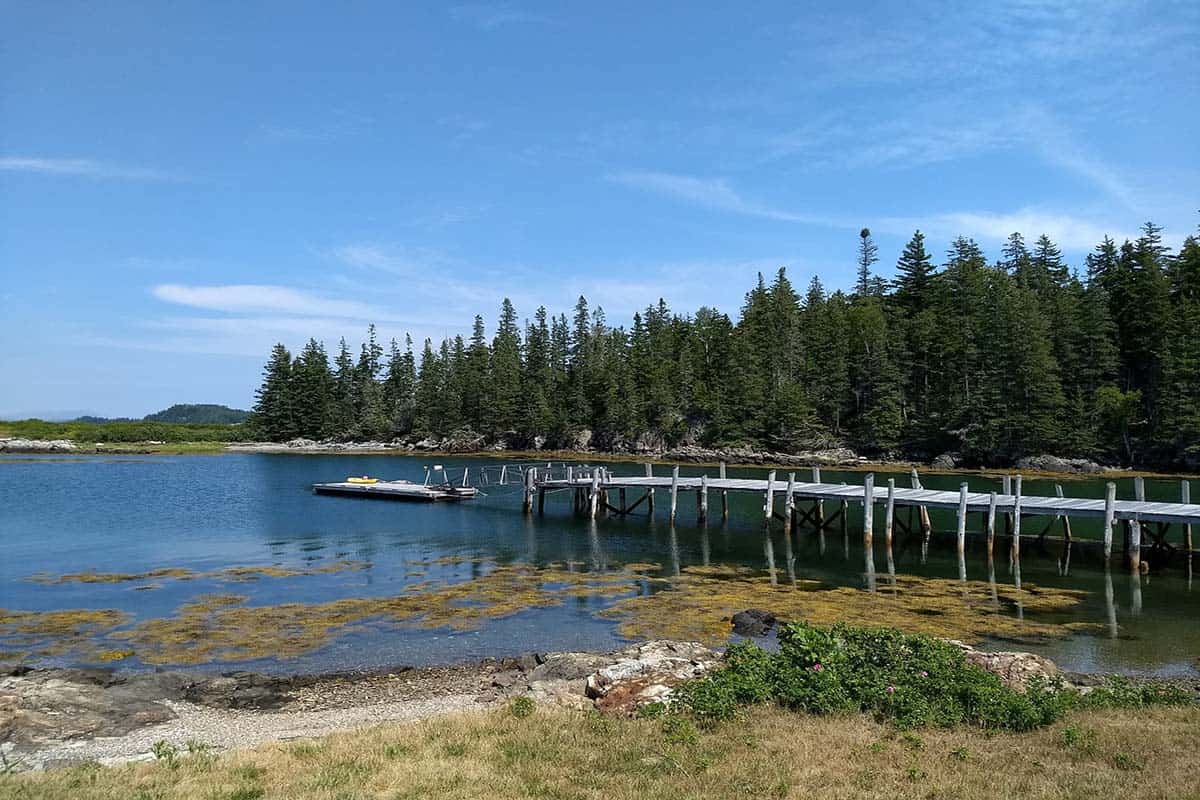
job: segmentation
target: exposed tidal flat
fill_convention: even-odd
[[[551,496],[544,516],[522,517],[519,497],[502,488],[458,506],[376,503],[311,495],[311,482],[342,479],[349,473],[419,480],[430,457],[233,454],[211,459],[175,456],[7,457],[0,461],[0,525],[7,535],[0,575],[0,656],[13,665],[105,664],[130,669],[174,666],[218,671],[232,668],[284,674],[456,663],[533,651],[614,649],[626,641],[661,637],[721,644],[732,640],[728,618],[745,608],[767,608],[785,619],[888,625],[988,646],[1034,650],[1073,670],[1192,675],[1200,648],[1197,599],[1181,569],[1147,555],[1152,573],[1141,579],[1077,558],[1068,576],[1059,574],[1056,551],[1027,550],[1019,589],[1002,561],[989,576],[982,550],[971,550],[966,583],[959,581],[953,556],[934,548],[923,561],[918,540],[897,539],[894,581],[885,571],[880,549],[874,592],[863,574],[860,509],[850,507],[849,535],[762,531],[757,501],[734,497],[729,521],[697,526],[685,498],[676,527],[640,516],[589,521],[573,516],[567,496]],[[1101,497],[1103,481],[1083,478],[1065,486],[1069,496]],[[1178,481],[1149,482],[1149,498],[1174,499]],[[437,456],[451,470],[497,462]],[[825,479],[859,484],[862,473],[825,470]],[[930,488],[954,488],[960,477],[929,475]],[[1027,493],[1053,494],[1053,481],[1028,480]],[[1088,522],[1076,522],[1076,538],[1096,537]],[[953,517],[934,513],[934,526],[950,530]],[[995,480],[979,476],[971,487],[987,488]],[[613,463],[613,471],[641,469],[637,465]]]

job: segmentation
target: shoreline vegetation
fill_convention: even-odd
[[[1197,750],[1179,744],[1200,720],[1195,681],[1156,682],[1062,673],[1051,663],[1029,653],[976,651],[952,642],[885,629],[783,624],[778,654],[747,644],[732,645],[724,655],[694,643],[660,640],[637,643],[610,653],[534,653],[471,665],[281,678],[239,672],[209,677],[170,672],[116,674],[109,671],[50,670],[15,673],[0,683],[19,684],[42,713],[14,717],[21,748],[8,750],[0,774],[0,798],[210,797],[487,796],[661,796],[681,781],[702,796],[808,796],[819,785],[822,796],[995,796],[997,781],[1009,781],[1016,796],[1036,788],[1072,794],[1110,786],[1127,796],[1127,781],[1180,793],[1200,762]],[[93,740],[96,726],[119,733]],[[77,709],[70,715],[50,713],[60,704]]]
[[[40,423],[38,427],[54,438],[29,438],[15,433],[27,430],[24,423],[0,422],[0,455],[184,455],[257,454],[354,456],[358,455],[439,456],[516,461],[565,461],[583,463],[646,462],[665,465],[716,466],[723,461],[731,468],[760,468],[801,469],[812,465],[852,471],[906,472],[915,467],[923,474],[988,475],[1017,472],[1029,477],[1055,477],[1064,479],[1145,477],[1150,478],[1200,477],[1200,470],[1164,471],[1106,466],[1093,462],[1047,456],[1032,457],[1012,466],[966,466],[945,461],[925,462],[907,459],[885,460],[869,459],[844,449],[806,453],[779,453],[742,448],[708,450],[697,448],[660,452],[639,452],[556,449],[475,449],[455,442],[447,446],[403,442],[314,440],[297,439],[287,442],[245,441],[235,438],[192,441],[173,435],[164,440],[97,441],[86,431],[78,439],[69,437],[70,431],[48,430],[41,426],[68,423]]]
[[[868,229],[861,232],[858,281],[852,291],[827,291],[816,278],[801,295],[784,269],[748,290],[736,318],[707,307],[681,315],[660,299],[633,316],[630,325],[610,323],[604,311],[580,296],[570,317],[540,308],[524,322],[506,297],[490,340],[482,316],[475,317],[470,336],[383,345],[371,325],[356,357],[343,338],[331,359],[323,343],[311,338],[297,355],[278,343],[269,356],[244,437],[280,443],[292,441],[476,442],[456,449],[557,450],[654,454],[689,448],[713,451],[740,449],[783,454],[846,450],[872,461],[918,461],[949,466],[1009,467],[1042,455],[1157,470],[1197,469],[1200,461],[1200,309],[1200,236],[1188,235],[1177,254],[1163,246],[1160,228],[1148,222],[1135,242],[1104,240],[1086,258],[1084,273],[1074,272],[1045,235],[1030,248],[1014,233],[993,263],[971,239],[957,238],[937,268],[918,230],[903,251],[890,283],[874,272],[877,251]]]

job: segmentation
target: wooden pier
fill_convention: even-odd
[[[1072,539],[1070,520],[1077,517],[1104,520],[1103,546],[1105,562],[1111,558],[1114,530],[1119,523],[1125,530],[1122,548],[1133,571],[1141,568],[1142,534],[1146,533],[1152,546],[1185,552],[1190,569],[1191,525],[1200,524],[1200,505],[1191,503],[1189,483],[1181,482],[1181,503],[1146,501],[1142,479],[1135,478],[1135,500],[1116,500],[1116,484],[1108,483],[1106,497],[1099,499],[1065,498],[1059,486],[1054,496],[1023,495],[1021,476],[1005,476],[1001,493],[970,491],[966,482],[956,491],[924,489],[914,469],[911,488],[897,487],[894,478],[876,487],[873,474],[864,475],[864,486],[821,482],[819,468],[812,468],[812,481],[799,480],[794,472],[783,479],[773,470],[763,479],[725,477],[725,465],[721,463],[718,476],[681,476],[676,465],[669,475],[655,476],[647,463],[644,475],[614,475],[607,467],[583,467],[564,464],[506,468],[515,479],[519,475],[524,491],[524,511],[532,513],[535,503],[542,512],[547,492],[573,492],[573,510],[594,517],[601,513],[628,515],[644,505],[646,512],[653,516],[657,490],[669,493],[669,521],[675,522],[680,495],[695,494],[697,522],[707,522],[709,492],[720,492],[723,519],[728,517],[728,493],[733,492],[762,496],[763,521],[780,520],[790,529],[810,525],[821,532],[837,524],[845,533],[849,503],[864,506],[863,539],[868,551],[873,545],[875,507],[884,505],[885,541],[890,552],[894,526],[910,529],[894,510],[898,507],[916,508],[925,548],[931,533],[928,509],[954,510],[957,515],[957,548],[961,560],[964,554],[968,515],[978,512],[991,561],[998,514],[1004,518],[1006,534],[1011,537],[1010,563],[1019,564],[1021,538],[1042,542],[1055,524],[1062,526],[1065,544],[1061,568],[1069,566]],[[1049,524],[1038,534],[1021,533],[1021,520],[1030,517],[1049,518]],[[1168,543],[1165,538],[1173,524],[1183,532],[1178,548]],[[837,502],[838,510],[826,517],[825,502]]]

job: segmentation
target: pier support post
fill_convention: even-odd
[[[1063,526],[1064,538],[1063,552],[1059,562],[1059,566],[1060,574],[1065,575],[1069,573],[1071,551],[1072,545],[1072,529],[1070,519],[1067,514],[1060,514],[1059,517]],[[1055,485],[1056,497],[1062,499],[1064,495],[1062,487],[1059,483]]]
[[[1002,494],[1008,496],[1012,496],[1012,480],[1011,476],[1006,474],[1002,476]],[[1012,512],[1005,512],[1005,535],[1011,536],[1012,530]]]
[[[960,581],[966,581],[965,545],[969,484],[963,481],[960,486],[957,516],[957,535],[956,548],[958,559]]]
[[[545,494],[545,488],[539,487],[537,491],[537,511],[539,516],[544,516]]]
[[[921,562],[925,563],[927,556],[929,543],[931,538],[932,528],[927,506],[921,505],[918,508],[918,515],[922,532],[921,557]],[[912,488],[919,490],[923,488],[916,468],[912,468],[910,478]]]
[[[1132,573],[1136,576],[1140,574],[1141,564],[1140,552],[1141,542],[1141,522],[1136,512],[1130,522],[1129,565]],[[1140,477],[1134,477],[1135,499],[1139,502],[1145,502],[1145,489],[1144,478]]]
[[[1022,475],[1016,475],[1013,484],[1014,495],[1013,518],[1013,529],[1010,556],[1010,563],[1014,569],[1019,570],[1020,558],[1021,501],[1022,485]]]
[[[819,498],[815,500],[815,525],[818,531],[823,531],[825,522],[824,519],[824,504],[822,499]],[[821,471],[819,465],[812,467],[812,479],[814,483],[821,484]]]
[[[619,489],[619,506],[621,515],[624,516],[626,512],[627,506],[626,489],[623,487]]]
[[[989,568],[993,563],[996,515],[997,495],[995,491],[989,492],[989,505],[987,513],[986,532],[986,549]]]
[[[598,509],[600,476],[600,472],[599,468],[593,468],[589,499],[589,515],[592,520],[596,519]]]
[[[885,511],[885,546],[886,556],[889,566],[889,572],[894,572],[893,559],[893,537],[895,494],[895,478],[888,478],[888,490]]]
[[[531,467],[526,469],[525,474],[523,502],[523,513],[531,515],[533,508],[534,487],[536,478],[536,468]]]
[[[1111,560],[1116,493],[1117,488],[1115,482],[1107,482],[1106,487],[1106,492],[1104,512],[1103,539],[1103,554],[1106,570]]]
[[[863,541],[865,549],[870,550],[873,544],[874,489],[874,473],[867,473],[864,477],[863,514]]]
[[[729,515],[728,494],[728,490],[723,488],[721,491],[722,513],[722,520],[727,520]],[[726,480],[726,463],[722,460],[719,464],[719,477],[722,481]]]
[[[707,474],[701,475],[701,486],[698,492],[698,518],[700,523],[706,523],[708,515],[708,481]]]
[[[795,485],[795,472],[789,473],[786,492],[785,503],[785,533],[790,536],[793,528],[795,505],[794,497]]]
[[[766,486],[764,510],[765,521],[769,525],[771,521],[773,513],[773,501],[774,487],[776,472],[773,470],[768,473]]]
[[[650,517],[652,518],[655,510],[655,492],[653,486],[649,486],[646,491],[646,500]],[[653,468],[651,463],[645,463],[645,476],[648,478],[653,478]]]
[[[1183,524],[1183,545],[1185,552],[1185,560],[1186,574],[1190,582],[1192,575],[1192,551],[1193,547],[1192,534],[1192,527],[1190,523]],[[1190,483],[1186,478],[1181,481],[1181,503],[1186,504],[1191,504],[1190,487]]]
[[[670,508],[669,519],[672,526],[675,521],[677,509],[678,481],[679,477],[679,465],[673,467],[670,492]]]

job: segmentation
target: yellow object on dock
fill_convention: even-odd
[[[365,476],[360,477],[348,477],[346,480],[347,483],[358,484],[374,484],[378,482],[378,479]]]

